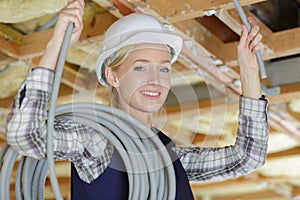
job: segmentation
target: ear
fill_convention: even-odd
[[[105,70],[105,74],[106,80],[111,86],[116,88],[119,87],[119,82],[117,78],[115,73],[112,71],[111,67],[106,67]]]

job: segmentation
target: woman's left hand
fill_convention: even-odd
[[[259,68],[256,56],[256,51],[260,50],[262,46],[261,39],[262,41],[262,36],[259,32],[259,27],[255,24],[253,18],[248,19],[252,27],[250,33],[244,25],[242,25],[242,33],[238,47],[238,61],[240,69],[243,96],[251,98],[261,98],[261,91],[259,73]]]

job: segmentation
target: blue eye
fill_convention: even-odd
[[[138,66],[134,68],[134,70],[139,71],[145,71],[145,68],[142,66]]]
[[[167,67],[163,67],[165,68],[161,68],[160,71],[163,72],[169,72],[171,70]]]

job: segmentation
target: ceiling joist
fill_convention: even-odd
[[[217,10],[222,9],[226,10],[234,8],[233,0],[216,0],[212,1],[200,0],[175,1],[163,0],[146,0],[146,4],[147,4],[154,10],[163,17],[167,19],[172,23],[182,21],[199,17],[207,15],[214,14]],[[256,3],[266,1],[264,0],[241,0],[240,2],[242,6]]]

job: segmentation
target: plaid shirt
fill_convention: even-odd
[[[240,105],[239,124],[236,141],[234,145],[221,148],[203,148],[194,146],[180,147],[173,147],[172,149],[178,156],[190,180],[197,181],[204,181],[235,177],[247,174],[262,166],[265,162],[267,149],[268,137],[267,104],[267,100],[263,99],[258,100],[240,97]],[[46,155],[46,120],[47,116],[48,102],[51,92],[54,75],[53,71],[42,68],[37,68],[30,71],[23,85],[20,89],[16,98],[12,105],[12,111],[7,121],[7,142],[16,150],[21,154],[31,156],[38,159],[45,159]],[[56,117],[54,124],[55,130],[53,134],[54,150],[54,155],[56,160],[67,160],[74,163],[81,179],[87,182],[90,182],[97,178],[108,166],[113,151],[113,147],[106,138],[93,129],[84,125],[75,122],[70,119],[62,117]]]

